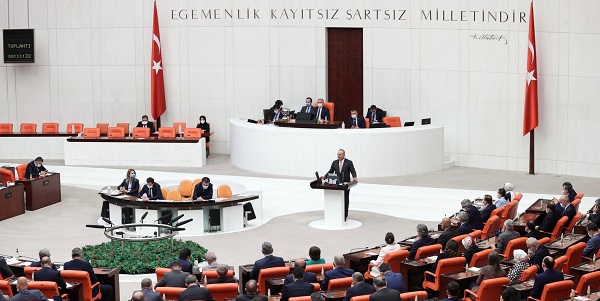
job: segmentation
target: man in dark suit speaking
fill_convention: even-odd
[[[349,182],[351,181],[358,182],[358,180],[354,166],[352,161],[345,158],[345,151],[341,148],[337,153],[337,160],[333,161],[329,171],[328,170],[327,174],[335,173],[338,177],[340,183]],[[345,190],[344,200],[345,202],[344,210],[345,212],[345,221],[348,215],[349,197],[349,190]],[[350,173],[353,176],[350,179]],[[326,179],[326,176],[321,177]]]

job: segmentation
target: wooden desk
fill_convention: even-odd
[[[497,242],[498,238],[498,236],[492,236],[478,242],[477,241],[477,246],[483,249],[494,248]]]
[[[460,291],[459,296],[464,296],[463,290],[468,288],[471,283],[476,281],[479,276],[479,271],[471,271],[473,270],[465,271],[463,270],[448,274],[441,275],[440,279],[440,283],[439,298],[444,299],[448,297],[446,291],[447,286],[449,282],[454,281],[458,283],[460,287]],[[502,270],[507,274],[510,266],[505,265],[501,265]]]
[[[418,238],[416,237],[418,236],[411,236],[413,237],[409,237],[399,242],[398,243],[398,244],[411,247]],[[437,240],[439,237],[443,232],[444,231],[431,231],[433,232],[429,232],[429,236],[437,241]]]
[[[512,287],[516,289],[520,294],[523,299],[526,299],[530,294],[534,284],[535,280],[536,279],[531,279],[523,282],[518,283],[511,285],[506,285],[504,286],[505,288]],[[564,280],[573,280],[574,276],[566,274],[564,276]]]
[[[100,283],[110,285],[113,289],[113,293],[109,301],[120,301],[119,273],[119,269],[115,268],[94,268],[94,272],[97,278]]]
[[[24,184],[26,197],[26,209],[30,211],[36,210],[56,203],[61,202],[61,194],[60,173],[55,173],[44,177],[39,177],[28,180],[19,180],[18,183]]]
[[[569,273],[574,276],[574,283],[578,283],[581,277],[586,274],[593,272],[600,271],[600,260],[597,259],[596,261],[592,263],[591,261],[582,263],[578,265],[571,267]]]
[[[401,263],[400,268],[400,272],[403,276],[404,281],[407,288],[414,283],[409,283],[410,274],[416,275],[417,274],[422,274],[426,271],[430,271],[432,266],[435,262],[437,258],[431,257],[427,257],[427,258],[415,260],[407,260]]]
[[[345,290],[335,290],[325,291],[321,292],[321,294],[325,300],[340,300],[344,299],[346,295],[347,289],[343,289]]]
[[[556,250],[557,252],[556,256],[561,256],[565,254],[567,249],[571,246],[583,241],[585,239],[586,235],[580,234],[568,234],[563,236],[563,240],[562,243],[560,238],[546,245],[546,247],[550,250]]]
[[[296,123],[294,119],[289,121],[275,121],[274,124],[280,127],[302,128],[321,129],[336,129],[341,127],[342,121],[330,121],[327,123],[316,123],[316,121],[308,123],[300,122]]]
[[[359,272],[363,275],[368,269],[368,265],[371,260],[376,260],[379,254],[381,247],[375,247],[373,248],[369,248],[358,251],[343,254],[345,261],[344,267],[349,268],[355,271],[355,272]]]
[[[246,283],[250,280],[250,274],[254,265],[255,264],[247,264],[245,265],[240,265],[239,268],[239,290],[240,292],[244,292]],[[285,263],[286,267],[290,269],[290,274],[294,264],[294,260],[292,260],[292,265],[288,262]]]
[[[544,212],[546,209],[547,204],[553,200],[550,199],[538,199],[530,206],[526,209],[525,213],[536,213],[540,214]]]
[[[20,215],[25,213],[24,198],[24,185],[16,183],[18,184],[0,190],[0,221],[8,219],[12,217]]]
[[[588,297],[587,292],[588,291],[574,297],[582,297],[587,298],[590,300],[599,300],[600,298],[600,291],[595,292],[591,293]],[[555,301],[564,301],[571,300],[571,298],[564,298],[566,299],[561,299]],[[577,300],[576,298],[575,300]],[[587,288],[586,289],[587,291]]]

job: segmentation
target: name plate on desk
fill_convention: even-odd
[[[44,180],[43,182],[43,186],[48,186],[50,181],[48,180]]]
[[[12,192],[8,192],[6,193],[5,194],[5,198],[7,198],[7,199],[12,197]]]

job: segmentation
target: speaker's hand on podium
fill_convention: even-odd
[[[354,176],[353,181],[358,183],[358,179],[359,178],[355,177]]]

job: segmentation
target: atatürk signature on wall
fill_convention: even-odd
[[[508,41],[505,35],[499,34],[487,34],[483,33],[485,34],[471,34],[470,37],[474,40],[484,40],[493,41],[504,42],[505,46],[508,42]]]

